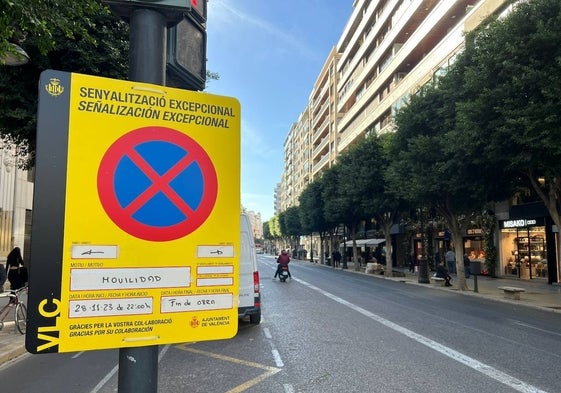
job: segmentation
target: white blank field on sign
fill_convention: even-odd
[[[197,274],[232,274],[234,270],[234,266],[198,266],[197,269]]]
[[[197,279],[197,285],[198,287],[211,286],[229,286],[233,285],[233,278],[229,277],[225,277],[227,278],[201,278]]]

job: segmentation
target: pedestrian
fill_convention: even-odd
[[[444,262],[442,262],[437,266],[436,273],[436,277],[443,278],[445,281],[445,286],[449,287],[449,286],[453,285],[450,282],[451,278],[444,264]]]
[[[275,280],[277,276],[281,274],[283,265],[284,267],[286,265],[289,278],[291,278],[291,274],[289,270],[288,269],[288,265],[290,261],[290,257],[287,252],[287,251],[283,249],[277,259],[277,269],[274,276],[273,280]]]
[[[450,249],[446,252],[445,257],[445,258],[447,265],[448,271],[451,275],[456,273],[455,264],[455,252],[451,249]]]
[[[469,278],[470,278],[471,274],[470,264],[470,260],[467,254],[464,254],[463,258],[464,266],[464,270],[466,279]]]
[[[8,254],[7,259],[6,268],[7,278],[10,283],[11,290],[15,290],[19,289],[25,285],[26,279],[20,275],[20,267],[23,267],[23,261],[20,248],[16,247]]]
[[[334,267],[338,267],[340,266],[341,258],[341,254],[337,249],[333,254]]]

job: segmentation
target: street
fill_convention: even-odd
[[[263,322],[256,327],[242,320],[235,339],[161,346],[160,353],[158,392],[362,392],[560,392],[559,371],[561,353],[560,314],[443,291],[349,272],[304,262],[293,262],[290,266],[293,279],[285,283],[272,280],[276,265],[272,256],[258,255],[263,303]],[[0,368],[1,391],[26,393],[54,392],[67,393],[105,393],[118,391],[118,349],[49,355],[26,355]]]

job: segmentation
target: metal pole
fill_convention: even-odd
[[[129,68],[129,79],[133,81],[146,82],[165,86],[166,30],[166,20],[164,16],[155,10],[147,9],[138,9],[133,11],[130,17],[130,45]],[[158,367],[158,345],[143,347],[121,348],[119,352],[118,392],[123,393],[157,393]]]

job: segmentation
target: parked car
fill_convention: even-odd
[[[249,316],[250,323],[255,324],[259,324],[261,320],[261,303],[259,274],[257,264],[256,250],[253,238],[253,233],[250,220],[246,215],[242,213],[241,218],[240,264],[239,296],[238,317],[242,318]]]

